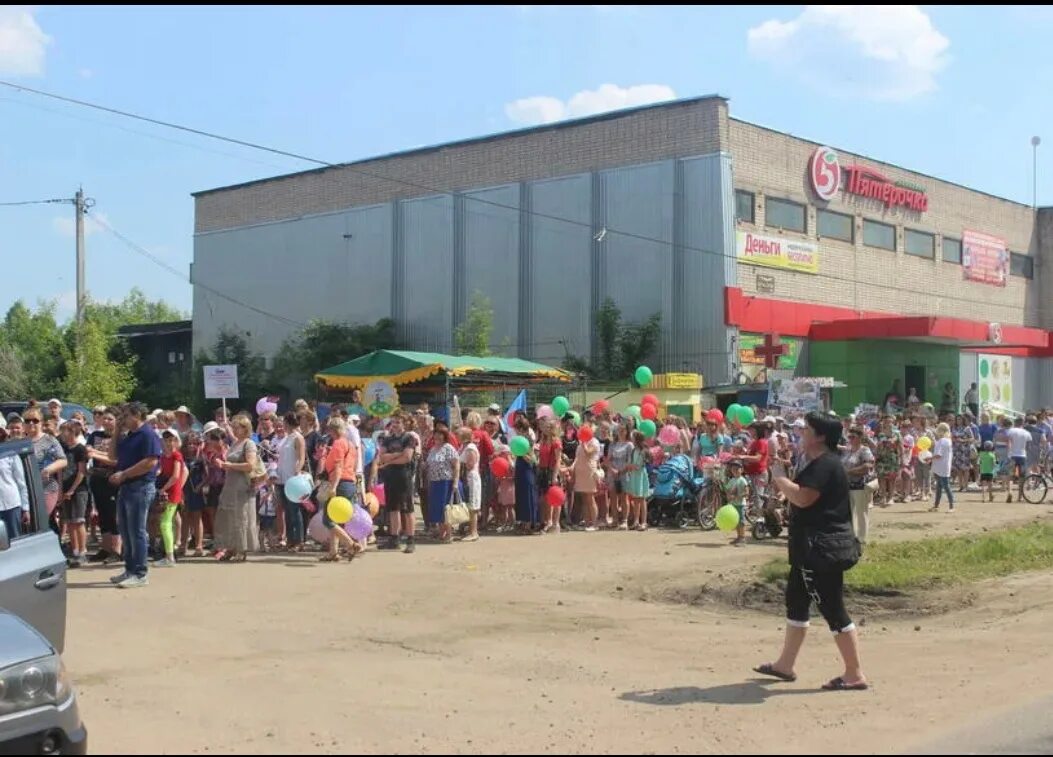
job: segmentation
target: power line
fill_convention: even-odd
[[[28,201],[6,202],[0,203],[0,207],[8,207],[23,206],[45,204],[57,204],[61,203],[66,204],[72,203],[75,201],[69,197],[64,199],[58,199],[36,200]]]

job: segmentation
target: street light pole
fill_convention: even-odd
[[[1033,148],[1033,209],[1037,209],[1037,149],[1041,142],[1040,136],[1033,136],[1031,140],[1031,144]]]

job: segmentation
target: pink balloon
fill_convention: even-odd
[[[376,496],[380,505],[385,507],[386,503],[386,498],[384,484],[380,483],[373,486],[372,491]]]
[[[362,541],[368,538],[373,532],[373,520],[368,511],[356,505],[351,520],[345,525],[345,529],[350,536],[357,541]]]
[[[662,444],[670,446],[680,443],[681,438],[679,430],[676,426],[671,425],[667,425],[662,427],[659,433],[659,439]]]
[[[278,407],[276,403],[270,401],[269,397],[261,397],[256,404],[256,415],[262,415],[268,412],[276,412]]]
[[[318,512],[310,520],[307,527],[307,533],[312,539],[324,547],[329,544],[330,536],[329,532],[322,523],[322,513]]]

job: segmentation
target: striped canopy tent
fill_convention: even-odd
[[[408,351],[380,350],[319,372],[314,379],[324,387],[337,390],[360,389],[373,380],[388,381],[396,387],[424,383],[445,384],[455,378],[460,386],[468,384],[483,386],[499,384],[522,385],[572,381],[571,375],[560,369],[516,358],[461,356]]]

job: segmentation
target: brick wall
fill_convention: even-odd
[[[904,208],[886,209],[882,202],[841,192],[826,204],[814,195],[808,177],[808,162],[817,144],[729,118],[735,187],[755,193],[755,224],[738,223],[738,228],[819,243],[820,275],[813,275],[738,264],[738,283],[746,294],[757,294],[757,274],[775,278],[775,291],[765,296],[901,314],[936,315],[1052,328],[1047,316],[1040,313],[1041,251],[1037,238],[1035,213],[1031,208],[839,150],[840,164],[862,163],[896,180],[923,186],[929,198],[928,210],[922,213]],[[942,235],[961,240],[963,228],[1005,238],[1011,251],[1031,254],[1035,259],[1035,279],[1012,276],[1005,288],[964,281],[962,266],[941,260]],[[768,197],[790,199],[807,205],[807,234],[765,228],[765,205]],[[816,206],[855,216],[855,245],[830,239],[816,239]],[[862,245],[862,218],[896,225],[896,252]],[[936,234],[934,260],[924,259],[904,253],[905,228]]]
[[[444,192],[485,187],[511,182],[570,175],[593,170],[717,152],[728,148],[727,102],[722,98],[710,97],[601,116],[567,124],[528,130],[288,176],[196,194],[195,231],[200,233]]]

